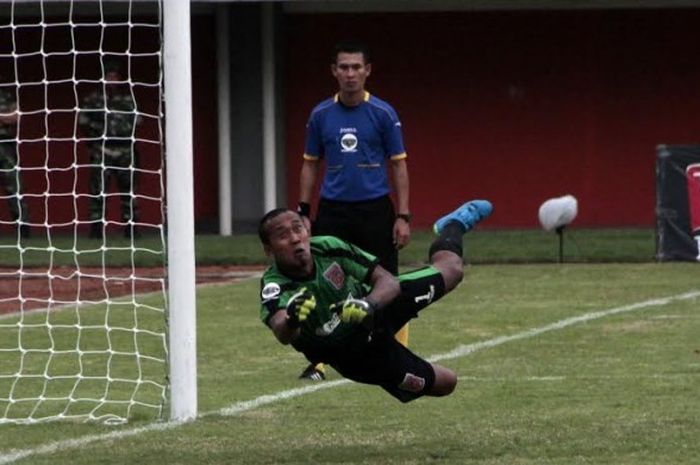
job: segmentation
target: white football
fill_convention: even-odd
[[[571,195],[565,195],[565,196],[549,199],[542,204],[539,209],[539,220],[542,226],[545,230],[550,231],[569,224],[576,218],[578,206],[577,199]]]

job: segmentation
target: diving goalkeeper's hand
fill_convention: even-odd
[[[376,304],[366,299],[355,299],[350,297],[342,302],[336,303],[331,305],[330,309],[338,314],[343,322],[355,324],[362,323],[368,326],[372,326],[372,321],[377,308]]]
[[[302,322],[306,321],[311,312],[316,308],[316,298],[307,288],[303,287],[290,298],[286,307],[287,317],[288,315],[287,324],[294,328],[299,327]]]

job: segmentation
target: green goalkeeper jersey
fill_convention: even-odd
[[[261,280],[261,320],[267,325],[270,317],[280,309],[285,309],[289,299],[302,287],[306,287],[316,298],[316,307],[305,322],[301,324],[300,336],[292,344],[297,350],[306,354],[308,358],[320,361],[341,349],[343,353],[367,342],[369,333],[362,325],[343,323],[335,312],[329,310],[332,304],[344,301],[347,297],[362,298],[370,291],[368,282],[373,270],[378,263],[377,258],[350,244],[332,236],[318,236],[311,238],[311,251],[314,262],[313,274],[308,280],[300,281],[284,276],[275,264],[267,269]]]

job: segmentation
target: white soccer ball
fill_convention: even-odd
[[[543,228],[548,231],[551,231],[569,224],[576,218],[578,206],[577,199],[571,195],[566,195],[561,197],[549,199],[540,206],[539,213],[539,220]]]

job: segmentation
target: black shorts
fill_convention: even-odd
[[[442,297],[445,292],[444,282],[440,273],[434,267],[427,267],[412,272],[403,274],[398,277],[401,285],[401,294],[394,302],[380,311],[369,341],[361,350],[345,357],[340,356],[329,362],[342,376],[358,382],[378,385],[403,403],[419,398],[432,388],[435,380],[435,374],[432,365],[398,342],[393,335],[411,319],[417,317],[419,311]]]
[[[326,199],[321,199],[313,226],[313,235],[331,235],[353,244],[378,258],[381,266],[393,274],[398,275],[398,253],[393,240],[393,230],[395,219],[395,212],[393,204],[389,196],[383,196],[378,198],[364,201],[350,202],[334,201]]]

